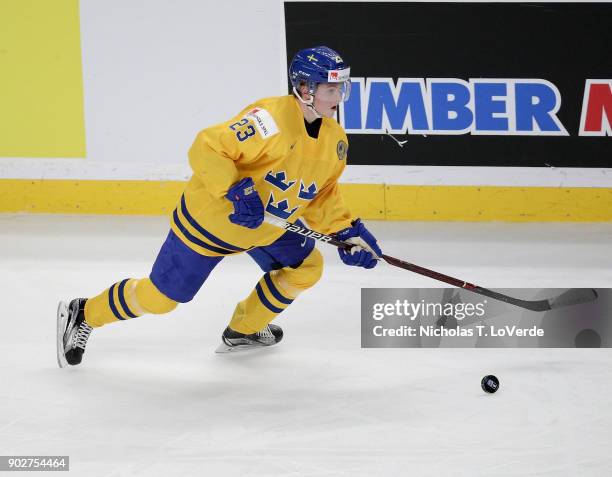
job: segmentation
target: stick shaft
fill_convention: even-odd
[[[383,254],[381,258],[391,265],[400,268],[461,288],[465,289],[477,294],[533,311],[545,311],[558,306],[551,300],[524,300],[516,298],[491,290],[473,284],[426,268],[418,265],[414,264]],[[318,241],[330,244],[342,249],[351,249],[353,245],[337,239],[334,237],[317,232],[306,227],[296,224],[292,224],[284,220],[266,213],[265,218],[265,222],[302,236],[312,238]],[[597,294],[591,290],[587,293],[583,293],[584,296],[576,297],[575,303],[565,303],[559,306],[565,306],[592,301],[597,298]]]

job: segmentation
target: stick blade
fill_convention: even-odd
[[[571,289],[556,298],[550,300],[551,305],[551,309],[561,308],[595,301],[599,297],[595,289]]]
[[[554,309],[566,307],[591,302],[597,299],[597,292],[593,289],[570,289],[558,296],[549,299],[535,300],[525,300],[513,297],[491,290],[476,286],[473,288],[465,288],[471,291],[501,301],[517,306],[521,308],[536,312],[542,312]]]

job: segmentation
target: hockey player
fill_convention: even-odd
[[[203,130],[198,134],[188,153],[193,174],[171,217],[171,229],[147,278],[121,280],[90,299],[79,298],[60,304],[58,310],[58,362],[61,367],[80,363],[89,337],[93,329],[110,323],[132,319],[147,313],[160,314],[171,312],[179,303],[190,302],[216,265],[226,256],[247,252],[265,272],[247,298],[238,303],[228,325],[222,334],[222,344],[218,351],[274,345],[283,338],[282,328],[270,323],[304,291],[313,286],[321,276],[324,261],[312,240],[263,222],[265,213],[293,222],[303,217],[313,229],[356,244],[350,251],[339,250],[341,260],[348,265],[373,268],[382,253],[375,239],[360,220],[352,217],[339,192],[338,180],[345,166],[348,146],[346,133],[333,118],[339,103],[350,95],[350,69],[338,53],[326,46],[300,50],[292,60],[288,71],[294,94],[263,99],[247,107],[231,120]]]

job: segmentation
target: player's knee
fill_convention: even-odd
[[[305,259],[304,264],[302,264],[306,266],[306,272],[308,276],[308,281],[310,287],[314,285],[319,281],[323,274],[324,262],[322,254],[317,250],[319,249],[314,248],[310,255]]]
[[[282,269],[287,271],[285,279],[288,284],[292,289],[292,291],[299,292],[303,291],[315,285],[322,277],[324,260],[320,252],[315,247],[308,257],[304,260],[300,266],[294,269]]]
[[[149,278],[145,278],[138,281],[135,292],[138,304],[146,313],[159,314],[165,314],[175,309],[179,303],[169,298],[159,291]]]

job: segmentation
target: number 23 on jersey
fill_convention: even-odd
[[[256,132],[254,126],[250,124],[245,128],[245,127],[249,122],[249,118],[244,118],[239,121],[232,124],[229,127],[231,130],[236,132],[236,136],[239,141],[242,142],[253,136]]]

